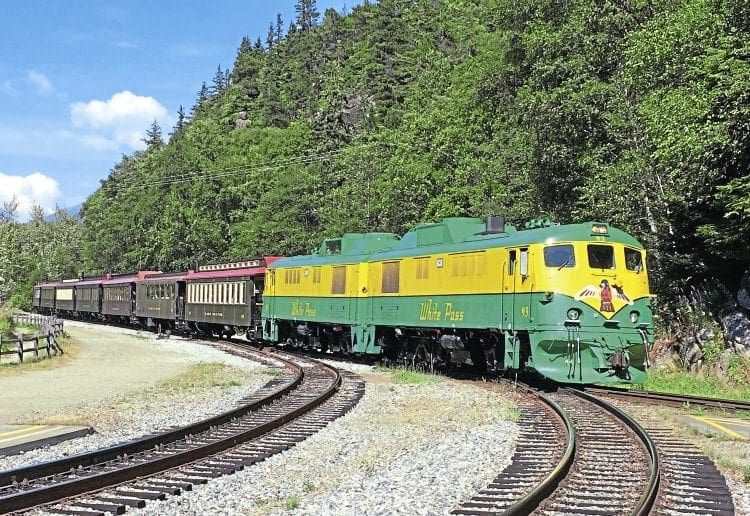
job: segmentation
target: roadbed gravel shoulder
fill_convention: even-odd
[[[57,367],[24,371],[0,378],[0,424],[68,424],[94,427],[96,434],[64,442],[56,446],[0,458],[0,469],[7,469],[111,445],[167,428],[185,425],[234,408],[238,400],[253,392],[273,378],[268,366],[228,354],[208,346],[180,338],[158,339],[153,333],[66,321],[65,330],[78,343],[79,351],[75,358]],[[214,387],[182,387],[177,390],[169,381],[189,371],[192,366],[201,363],[223,364],[229,367],[230,382]]]

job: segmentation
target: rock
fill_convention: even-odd
[[[739,303],[743,308],[750,310],[750,271],[747,271],[743,277],[740,282],[740,288],[736,296]]]
[[[750,355],[750,319],[743,311],[735,311],[721,318],[721,321],[728,347],[731,347],[737,353]]]

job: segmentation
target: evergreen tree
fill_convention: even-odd
[[[275,25],[271,24],[269,26],[267,35],[266,40],[266,47],[269,51],[273,48],[275,39],[275,31],[274,26]]]
[[[282,17],[280,13],[278,13],[276,18],[275,35],[275,39],[276,43],[280,42],[282,40],[283,36],[283,22]]]
[[[264,51],[263,50],[263,46],[260,37],[258,37],[254,45],[254,50],[260,52]]]
[[[157,120],[154,120],[150,126],[146,131],[146,138],[141,139],[147,146],[147,150],[160,149],[164,147],[165,143],[162,136],[162,130]]]
[[[177,111],[177,120],[173,130],[170,134],[170,140],[183,132],[186,125],[187,124],[185,111],[182,105],[180,105]]]
[[[316,26],[320,15],[317,9],[316,0],[298,0],[295,6],[295,11],[297,14],[297,24],[301,32],[307,32]]]
[[[214,75],[209,93],[213,96],[221,94],[225,89],[225,75],[220,65],[219,64],[217,70]]]

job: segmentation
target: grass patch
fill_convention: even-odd
[[[285,510],[291,511],[299,507],[300,503],[298,495],[293,495],[288,497],[283,501],[282,505]]]
[[[306,481],[303,486],[303,492],[308,494],[314,492],[316,488],[315,484],[309,481]]]
[[[737,384],[736,388],[716,376],[696,375],[680,370],[675,366],[662,368],[648,373],[645,383],[629,385],[631,387],[653,392],[660,392],[698,396],[746,401],[750,401],[750,384]],[[737,376],[745,373],[735,372]]]
[[[50,370],[66,365],[77,358],[81,348],[80,343],[73,338],[68,337],[59,336],[56,340],[64,352],[62,355],[53,355],[51,359],[46,359],[46,352],[42,349],[40,344],[40,360],[33,359],[27,352],[24,363],[0,362],[0,377],[9,377],[29,371]],[[11,360],[11,356],[1,356],[1,360]],[[16,350],[16,344],[12,344],[9,349]],[[31,345],[29,342],[25,345]]]
[[[231,387],[243,385],[236,378],[236,372],[233,368],[221,363],[201,363],[193,365],[186,371],[174,377],[159,383],[156,387],[158,389],[166,389],[174,391],[220,387]]]
[[[444,377],[438,375],[419,372],[402,368],[377,367],[376,370],[387,374],[393,382],[404,384],[417,384],[439,382],[444,381]]]
[[[258,375],[259,374],[275,377],[284,374],[284,370],[283,369],[275,368],[264,368],[257,371]]]

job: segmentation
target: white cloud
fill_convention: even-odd
[[[27,219],[31,208],[34,203],[38,204],[48,213],[52,213],[58,200],[62,196],[57,181],[39,172],[35,172],[25,176],[6,175],[0,172],[0,203],[11,200],[15,197],[18,204],[18,216],[21,221]]]
[[[3,82],[0,86],[0,91],[3,93],[8,95],[12,97],[17,97],[18,93],[12,82],[8,80]]]
[[[43,74],[36,71],[32,70],[27,73],[27,80],[33,84],[36,88],[36,93],[42,95],[48,94],[54,92],[54,87],[49,79]]]
[[[123,91],[115,94],[108,101],[94,100],[87,102],[78,102],[71,104],[71,120],[75,127],[94,129],[104,134],[106,138],[112,141],[119,146],[125,146],[135,149],[141,149],[145,146],[141,140],[144,136],[146,130],[154,120],[158,120],[162,125],[169,120],[168,113],[165,107],[152,97],[134,95],[131,91]]]

